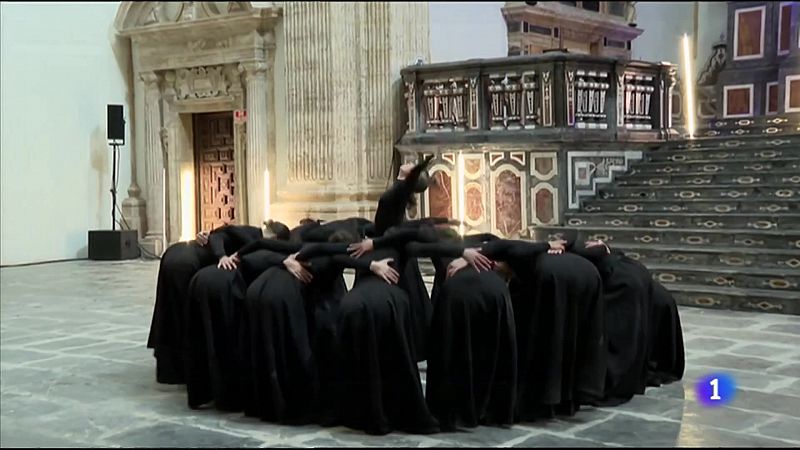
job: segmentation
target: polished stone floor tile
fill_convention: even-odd
[[[294,426],[270,424],[234,413],[223,413],[210,409],[195,411],[186,406],[185,387],[156,384],[152,352],[145,348],[153,307],[158,262],[140,260],[108,263],[85,261],[0,269],[0,447],[269,447],[300,448],[330,446],[379,447],[541,447],[700,446],[723,447],[746,446],[800,446],[800,354],[798,347],[800,317],[680,308],[686,327],[687,368],[684,380],[647,391],[626,404],[611,408],[583,408],[574,416],[520,424],[507,428],[488,427],[424,436],[393,433],[387,436],[371,436],[342,427]],[[694,385],[699,376],[721,372],[731,374],[740,386],[734,401],[723,408],[705,409],[697,403]],[[426,364],[420,364],[421,374],[424,378]]]

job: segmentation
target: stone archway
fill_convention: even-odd
[[[281,18],[280,7],[253,8],[249,2],[122,2],[115,23],[119,35],[130,40],[133,72],[132,139],[132,180],[129,196],[123,203],[123,211],[140,233],[140,239],[147,250],[159,255],[168,244],[195,233],[197,199],[194,190],[182,186],[189,180],[196,180],[194,157],[192,114],[227,111],[247,111],[247,120],[234,126],[234,183],[237,187],[236,206],[239,223],[258,224],[264,217],[265,176],[268,169],[269,131],[274,128],[273,66],[275,45],[274,28]]]

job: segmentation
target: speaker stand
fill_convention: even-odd
[[[119,144],[115,143],[112,146],[112,186],[110,190],[112,197],[112,231],[115,231],[117,223],[116,219],[117,197],[118,172],[119,168]]]

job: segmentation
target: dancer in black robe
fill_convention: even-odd
[[[417,164],[406,163],[400,167],[397,178],[394,182],[380,197],[375,215],[373,237],[380,237],[390,228],[400,225],[404,222],[407,208],[412,201],[414,193],[424,192],[428,185],[428,177],[425,171],[432,157],[430,155]],[[403,258],[403,264],[396,266],[402,275],[399,287],[407,293],[411,308],[413,335],[415,343],[417,361],[422,361],[426,359],[427,334],[432,314],[431,300],[420,271],[417,258]]]
[[[308,231],[303,234],[303,242],[315,242],[319,243],[326,242],[337,232],[341,232],[361,238],[368,234],[373,232],[374,224],[367,219],[355,217],[327,222],[313,229]]]
[[[184,361],[188,407],[195,409],[214,400],[216,408],[235,412],[241,409],[242,395],[239,384],[242,354],[239,343],[241,339],[242,305],[247,285],[247,271],[236,270],[242,259],[233,251],[232,255],[221,257],[218,265],[206,267],[198,272],[190,282],[185,312]],[[262,235],[280,238],[276,241],[288,246],[289,230],[285,225],[269,221]],[[271,264],[271,255],[252,255],[243,267],[252,272],[254,267]],[[214,245],[213,234],[209,239],[209,244],[217,253],[247,248],[247,241],[239,240],[229,244],[229,248],[220,250],[218,242]],[[262,241],[254,239],[255,233],[251,230],[248,235],[250,243]],[[256,229],[260,238],[263,230]]]
[[[389,188],[380,196],[374,220],[375,228],[375,236],[381,236],[390,228],[398,225],[404,221],[406,211],[414,193],[423,192],[427,187],[428,178],[425,170],[433,156],[429,156],[416,165],[408,164],[401,165],[397,178]]]
[[[490,235],[473,235],[452,242],[426,243],[412,243],[407,246],[409,255],[430,257],[436,269],[435,291],[432,297],[434,307],[429,336],[426,397],[430,410],[438,420],[443,430],[452,430],[460,426],[473,427],[484,424],[509,425],[513,424],[517,378],[517,353],[514,318],[510,295],[505,281],[496,270],[478,271],[472,267],[458,268],[459,264],[468,265],[461,257],[465,246],[478,246],[497,237]],[[455,274],[448,278],[448,268]]]
[[[304,242],[306,233],[322,225],[322,221],[317,219],[305,218],[300,221],[298,226],[294,228],[290,232],[290,241],[295,242]]]
[[[603,385],[606,370],[603,309],[601,280],[596,268],[588,260],[573,254],[547,255],[548,249],[563,250],[563,243],[541,243],[506,240],[496,240],[482,245],[480,253],[494,260],[507,262],[515,275],[509,284],[514,314],[518,353],[517,420],[525,421],[562,414],[573,415],[582,404],[590,404],[603,396]],[[475,258],[470,251],[464,257]]]
[[[250,338],[247,352],[250,356],[248,370],[251,374],[249,381],[250,396],[245,408],[245,414],[259,417],[263,420],[290,423],[304,423],[320,418],[330,418],[333,401],[331,395],[335,356],[335,327],[339,301],[346,291],[342,273],[343,267],[351,267],[354,262],[346,255],[307,257],[305,252],[294,255],[282,255],[286,258],[260,275],[247,290],[246,303]],[[328,238],[335,241],[351,242],[357,238],[355,234],[340,230]],[[265,246],[266,241],[252,246]],[[245,254],[251,249],[247,248],[240,252]]]
[[[183,339],[185,331],[185,317],[189,284],[198,271],[204,267],[214,265],[246,243],[261,238],[262,232],[258,227],[227,225],[212,231],[207,238],[202,233],[197,235],[208,240],[203,246],[196,241],[176,243],[169,247],[161,257],[156,292],[156,299],[147,346],[154,349],[154,355],[156,359],[156,378],[158,383],[173,384],[185,384]]]
[[[595,403],[600,406],[613,406],[627,402],[635,395],[644,393],[646,385],[646,360],[649,348],[650,330],[651,277],[647,269],[631,259],[619,253],[611,253],[610,249],[602,243],[587,246],[583,243],[579,242],[569,247],[571,251],[591,261],[597,268],[603,282],[603,302],[605,306],[605,326],[607,349],[607,370],[605,379],[604,398]]]
[[[605,396],[601,404],[607,406],[624,403],[637,394],[643,394],[647,385],[659,385],[664,382],[670,382],[681,378],[685,364],[682,334],[677,308],[673,298],[652,276],[650,272],[644,265],[600,241],[572,244],[571,250],[593,262],[597,268],[603,280],[603,292],[606,311],[606,330],[608,346],[608,370],[606,379]]]
[[[392,246],[378,249],[356,260],[360,263],[354,287],[341,300],[338,322],[339,368],[335,393],[339,410],[338,416],[340,424],[372,434],[384,434],[397,430],[413,433],[432,433],[439,430],[438,423],[428,410],[422,391],[416,359],[408,295],[396,285],[386,283],[403,277],[400,271],[386,275],[386,267],[374,269],[389,260],[402,265],[405,252],[397,250],[405,247],[406,242],[396,242]],[[304,250],[308,256],[320,254],[345,254],[348,248],[347,244],[317,244]]]
[[[649,386],[658,386],[682,379],[685,368],[685,353],[681,323],[677,305],[671,293],[657,280],[651,280],[650,324],[651,338],[647,360],[647,382]]]

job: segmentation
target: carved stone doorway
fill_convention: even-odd
[[[174,241],[192,239],[197,231],[232,222],[260,224],[268,209],[269,157],[275,153],[274,134],[275,127],[273,66],[275,59],[275,26],[281,21],[282,7],[272,4],[256,8],[248,2],[122,2],[115,23],[120,36],[130,40],[133,98],[130,102],[132,131],[131,185],[123,205],[126,217],[140,233],[143,247],[151,253],[159,254]],[[246,111],[246,120],[233,124],[231,111]]]
[[[226,224],[238,223],[236,200],[237,192],[235,178],[233,116],[231,111],[226,112],[198,114],[193,114],[194,146],[197,178],[196,183],[199,216],[198,220],[199,230],[211,230]]]

